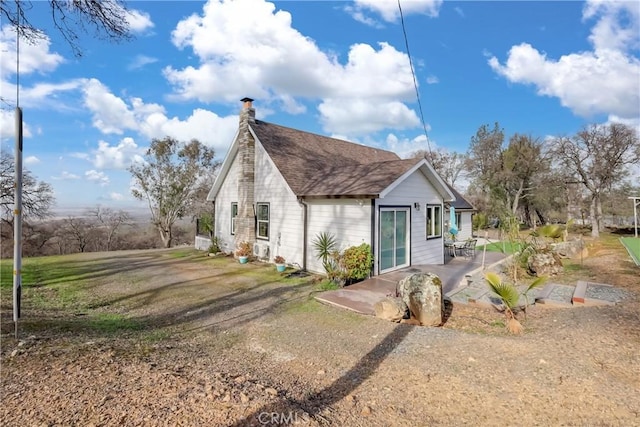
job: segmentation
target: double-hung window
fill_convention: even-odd
[[[270,207],[268,203],[256,203],[257,223],[257,238],[262,239],[269,239],[269,221]]]
[[[238,215],[238,203],[234,201],[231,205],[231,233],[233,236],[236,232],[236,218]]]
[[[426,216],[426,239],[441,237],[442,235],[442,209],[441,205],[427,205]]]

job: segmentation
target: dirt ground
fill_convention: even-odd
[[[577,277],[612,284],[629,291],[629,297],[614,307],[590,307],[553,309],[536,306],[529,309],[523,336],[507,335],[500,314],[490,309],[456,305],[443,328],[425,328],[387,322],[316,303],[312,298],[318,283],[294,284],[273,280],[272,267],[256,264],[246,265],[241,282],[229,279],[239,266],[229,260],[202,261],[193,257],[166,257],[167,252],[140,252],[93,255],[104,273],[91,275],[88,295],[91,313],[118,313],[136,321],[119,330],[78,328],[88,313],[72,309],[23,314],[21,339],[15,341],[8,298],[2,299],[1,397],[0,424],[4,426],[258,426],[262,425],[359,426],[556,426],[640,426],[640,270],[631,263],[622,248],[592,245],[590,256],[563,278],[569,283]]]

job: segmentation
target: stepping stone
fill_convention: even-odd
[[[482,298],[488,291],[486,288],[481,288],[469,286],[463,288],[446,294],[454,303],[459,302],[465,304],[474,302]]]
[[[578,281],[575,291],[572,298],[572,302],[576,305],[593,306],[614,305],[628,296],[627,292],[621,289],[618,289],[608,284],[583,281]]]
[[[572,307],[572,300],[575,289],[575,286],[549,283],[540,292],[536,298],[536,303],[545,305],[551,307]]]

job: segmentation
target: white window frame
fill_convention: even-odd
[[[442,205],[429,205],[429,203],[426,207],[426,239],[442,238],[443,219],[442,214],[443,210]],[[436,230],[436,225],[439,225],[439,230]],[[436,231],[440,231],[437,234]]]
[[[270,204],[265,202],[256,203],[256,238],[263,240],[269,240],[270,226]],[[267,219],[260,219],[261,206],[266,206],[267,210]],[[266,235],[260,235],[260,226],[262,223],[266,223],[267,231]]]
[[[238,214],[238,202],[232,202],[231,205],[231,209],[230,213],[231,219],[231,235],[235,235],[236,231],[236,218]],[[234,207],[235,209],[235,216],[234,213]]]

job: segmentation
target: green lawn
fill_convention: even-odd
[[[477,246],[476,250],[483,251],[485,246],[487,251],[492,252],[500,252],[510,254],[520,251],[522,248],[522,244],[517,242],[512,243],[510,242],[493,242],[487,245],[481,245]]]
[[[626,237],[624,238],[620,238],[621,243],[625,246],[629,254],[636,264],[636,265],[640,266],[640,238],[630,237]]]
[[[209,257],[192,248],[178,248],[170,250],[129,251],[94,254],[90,253],[43,257],[24,258],[22,266],[22,314],[21,327],[25,334],[35,334],[60,332],[72,336],[87,334],[91,336],[133,334],[144,340],[171,335],[167,329],[187,318],[197,322],[201,313],[215,313],[229,310],[246,303],[248,307],[264,298],[266,309],[273,310],[280,304],[298,304],[306,302],[308,294],[313,291],[314,276],[289,275],[293,270],[280,274],[272,264],[255,262],[243,266],[231,257]],[[8,320],[13,311],[13,259],[2,259],[0,263],[0,310],[2,330],[8,332]],[[249,307],[245,316],[250,317],[253,313]]]

